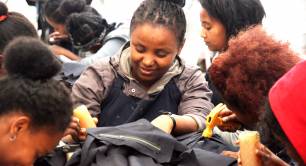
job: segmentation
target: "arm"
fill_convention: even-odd
[[[205,119],[208,114],[213,107],[212,103],[210,102],[211,92],[208,88],[203,74],[198,70],[197,71],[191,70],[194,72],[183,72],[181,78],[181,82],[179,86],[182,90],[182,94],[181,101],[179,105],[178,115],[171,115],[175,120],[175,128],[173,129],[174,124],[172,120],[169,115],[161,115],[154,119],[151,123],[155,126],[159,128],[168,133],[171,133],[171,131],[176,134],[180,134],[187,133],[203,129],[205,124]]]
[[[57,56],[61,56],[61,55],[66,57],[72,60],[75,60],[77,61],[81,58],[72,52],[62,47],[55,45],[51,45],[50,48],[55,55]]]
[[[109,57],[115,55],[115,53],[119,51],[120,49],[125,43],[124,41],[117,38],[113,38],[115,39],[108,40],[98,51],[98,52],[90,56],[84,58],[80,60],[80,63],[85,65],[89,65],[95,62],[95,61],[104,57]]]
[[[90,112],[92,116],[97,117],[101,110],[100,106],[102,102],[105,98],[106,97],[109,86],[114,78],[114,75],[111,70],[108,61],[106,62],[102,61],[94,65],[87,68],[76,82],[73,87],[72,90],[72,98],[75,105],[79,105],[83,104],[87,107]]]
[[[208,115],[210,111],[213,107],[213,105],[210,100],[212,93],[209,89],[203,73],[199,70],[184,69],[187,70],[191,70],[192,73],[186,71],[185,75],[186,74],[188,78],[184,85],[181,101],[179,107],[178,114],[184,116],[178,120],[177,125],[175,132],[182,133],[186,133],[204,129],[205,125],[206,116]]]

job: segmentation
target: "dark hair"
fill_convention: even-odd
[[[130,26],[130,33],[132,33],[135,28],[139,25],[146,23],[161,25],[165,26],[171,30],[175,34],[177,41],[178,45],[182,45],[184,41],[186,29],[186,20],[184,12],[181,6],[180,6],[176,3],[175,2],[177,1],[165,0],[145,0],[136,10],[133,15]]]
[[[73,13],[78,13],[90,11],[97,13],[99,13],[94,9],[87,5],[85,0],[48,0],[45,5],[45,13],[44,13],[47,18],[59,24],[65,24],[65,22],[69,16]]]
[[[108,24],[106,20],[101,15],[91,11],[87,11],[89,12],[75,13],[71,14],[66,21],[65,26],[65,27],[71,38],[71,40],[73,44],[76,48],[79,47],[83,47],[84,45],[84,49],[89,49],[92,45],[103,41],[104,37],[110,32],[115,29],[115,24]],[[85,48],[86,44],[87,45],[89,46]]]
[[[267,101],[265,105],[265,110],[261,116],[260,115],[260,120],[257,124],[257,128],[260,134],[262,142],[267,146],[275,153],[277,153],[282,149],[286,147],[291,149],[290,150],[294,153],[295,156],[299,156],[297,152],[294,147],[289,140],[279,124],[278,121],[275,116],[271,109],[271,107],[268,100],[265,101]],[[281,154],[283,155],[278,157],[280,157],[287,162],[290,162],[291,159],[286,155],[288,155],[285,151],[284,153],[286,154]],[[285,143],[286,145],[283,144]]]
[[[0,55],[3,51],[5,46],[12,40],[18,36],[25,36],[38,37],[37,33],[34,26],[31,23],[26,17],[19,13],[13,12],[8,12],[8,9],[6,5],[2,2],[0,2],[0,16],[7,16],[7,18],[1,21],[0,22],[0,37],[1,35],[0,44]]]
[[[6,48],[4,52],[4,62],[8,75],[0,79],[0,116],[13,112],[20,112],[30,117],[32,129],[38,129],[47,128],[51,129],[50,132],[57,131],[63,132],[67,127],[70,121],[72,114],[72,102],[68,90],[60,83],[51,78],[61,69],[61,64],[47,47],[47,46],[37,39],[21,37],[12,41]]]
[[[265,15],[265,12],[260,0],[200,0],[201,6],[207,11],[210,16],[216,19],[222,23],[226,30],[226,34],[228,38],[232,36],[236,36],[239,32],[240,31],[252,25],[254,25],[261,24],[263,19]]]
[[[251,111],[257,114],[261,111],[260,109],[263,105],[270,89],[277,80],[297,63],[301,60],[296,53],[289,48],[288,43],[283,43],[275,40],[264,31],[261,26],[256,26],[240,33],[234,38],[230,39],[228,49],[217,57],[213,62],[209,70],[209,74],[213,84],[221,94],[224,100],[229,106],[234,109],[233,111],[248,115],[247,113]]]

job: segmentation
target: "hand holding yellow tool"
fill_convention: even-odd
[[[219,117],[219,113],[224,109],[226,108],[226,105],[222,103],[219,104],[211,110],[211,111],[207,117],[206,122],[206,127],[202,134],[203,137],[208,138],[212,137],[213,133],[213,128],[218,125],[222,125],[223,121],[222,123],[222,119],[223,118]]]
[[[73,115],[79,119],[80,123],[80,127],[83,128],[92,128],[96,127],[96,125],[87,108],[85,105],[80,105],[82,106],[79,106],[73,110]]]

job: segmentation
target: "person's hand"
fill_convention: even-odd
[[[62,55],[65,56],[71,60],[78,60],[76,61],[80,60],[80,56],[79,58],[77,55],[70,51],[60,46],[56,45],[53,45],[49,46],[49,47],[51,51],[52,51],[54,55],[58,56]]]
[[[256,150],[256,154],[261,158],[263,165],[270,166],[289,166],[289,164],[288,164],[277,156],[266,147],[262,144],[260,144],[258,148]]]
[[[226,131],[233,132],[241,128],[242,125],[241,124],[237,118],[236,114],[230,110],[226,107],[221,111],[220,110],[219,117],[223,118],[222,119],[223,123],[222,125],[218,125],[218,128],[223,131]]]
[[[262,166],[289,166],[289,164],[288,164],[277,156],[266,147],[262,144],[259,144],[258,148],[256,150],[256,155],[260,158]],[[238,166],[244,166],[240,158],[240,154],[238,151],[238,158],[237,160]]]
[[[49,37],[49,42],[52,44],[60,42],[58,41],[68,40],[68,35],[61,34],[58,32],[54,32],[50,34]]]
[[[222,151],[221,155],[228,157],[229,157],[233,158],[238,159],[238,152],[228,151]]]
[[[56,45],[51,45],[49,46],[50,50],[54,53],[53,54],[57,56],[65,54],[64,53],[64,48],[60,46]]]
[[[152,119],[151,124],[160,129],[169,134],[171,133],[173,127],[173,123],[172,120],[169,115],[161,115],[159,116],[153,120]]]
[[[79,119],[75,117],[72,117],[71,121],[67,129],[66,129],[64,133],[64,138],[63,136],[62,140],[67,143],[71,143],[77,141],[82,141],[86,140],[87,134],[86,128],[81,128],[79,123]],[[98,119],[94,117],[93,119],[96,124],[98,123]]]

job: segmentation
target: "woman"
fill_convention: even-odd
[[[201,36],[204,40],[210,51],[214,51],[218,54],[226,50],[228,46],[228,42],[231,37],[235,37],[240,31],[245,29],[253,25],[261,24],[263,19],[265,15],[265,12],[260,0],[199,0],[202,7],[200,14],[200,18],[202,29]],[[221,96],[211,82],[210,77],[207,73],[205,76],[209,84],[209,88],[212,89],[213,93],[212,101],[215,106],[223,101]]]
[[[277,80],[297,63],[301,60],[296,53],[290,49],[287,43],[283,43],[276,40],[264,31],[261,26],[256,26],[242,32],[230,40],[226,51],[221,54],[214,60],[209,72],[212,81],[222,96],[228,108],[232,111],[234,116],[243,126],[246,130],[256,130],[256,125],[259,120],[260,115],[263,113],[265,100],[268,95],[269,90]],[[229,141],[230,142],[235,142],[238,136],[234,137],[233,134]],[[222,135],[224,133],[218,133]]]
[[[69,124],[72,114],[72,103],[68,92],[62,84],[52,79],[52,78],[61,68],[60,64],[47,47],[37,39],[29,38],[18,38],[11,42],[4,51],[4,66],[8,75],[0,79],[0,103],[0,153],[1,157],[0,161],[0,165],[33,165],[34,161],[39,157],[45,155],[53,150],[63,136],[65,131]]]
[[[211,93],[208,89],[203,75],[200,70],[185,66],[179,57],[179,54],[183,46],[186,27],[186,22],[184,13],[182,7],[170,1],[164,0],[146,0],[138,7],[133,16],[130,27],[131,41],[124,46],[117,55],[109,60],[100,61],[87,69],[76,82],[72,89],[72,94],[75,104],[85,104],[91,112],[92,115],[99,118],[98,126],[108,126],[117,125],[134,121],[141,118],[145,118],[161,129],[168,133],[172,132],[177,134],[186,133],[203,129],[206,116],[212,107],[210,100]]]
[[[2,55],[3,51],[7,44],[15,38],[19,36],[39,37],[38,36],[34,26],[31,23],[26,17],[19,13],[13,12],[9,12],[7,7],[4,3],[0,2],[0,37],[1,35],[0,44],[0,76],[1,76],[6,73],[4,73],[2,65],[3,57]]]
[[[108,57],[114,55],[115,52],[119,50],[128,39],[128,29],[114,23],[110,24],[93,8],[87,5],[84,0],[50,0],[46,2],[45,11],[45,16],[48,23],[53,27],[55,32],[49,36],[55,40],[61,40],[65,39],[70,41],[74,49],[78,50],[78,54],[75,54],[70,51],[58,46],[52,46],[54,53],[64,62],[75,62],[86,66],[103,57]]]

